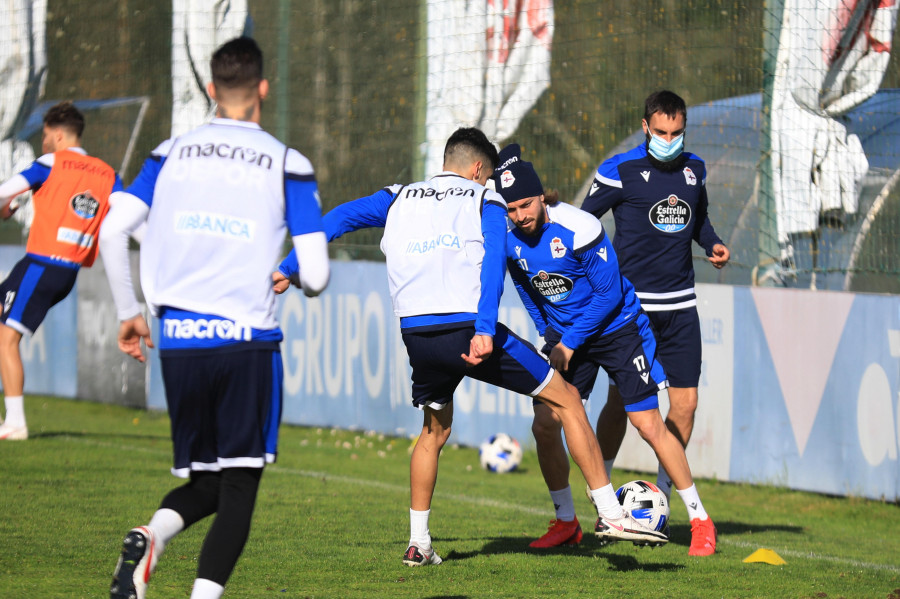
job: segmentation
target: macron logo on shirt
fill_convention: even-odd
[[[180,233],[206,235],[244,241],[253,241],[255,234],[255,222],[245,219],[235,217],[228,215],[197,211],[177,211],[175,215],[175,232]]]

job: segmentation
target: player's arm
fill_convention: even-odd
[[[500,298],[502,294],[505,281],[506,260],[507,211],[505,203],[500,195],[491,191],[486,195],[482,205],[481,225],[484,242],[484,249],[480,277],[480,293],[475,324],[476,333],[470,342],[469,354],[461,354],[462,359],[470,366],[478,365],[493,353],[493,337],[496,331]]]
[[[577,251],[576,255],[584,270],[593,291],[589,305],[582,314],[562,336],[561,343],[574,350],[581,346],[590,336],[605,329],[614,317],[615,311],[622,306],[623,296],[621,278],[616,255],[611,242],[604,231],[602,237],[588,247]]]
[[[615,206],[622,200],[623,194],[622,184],[618,169],[618,160],[610,159],[601,164],[598,168],[590,189],[584,199],[581,208],[599,219],[604,214]]]
[[[730,252],[716,233],[708,217],[708,197],[704,179],[700,192],[697,209],[697,218],[694,229],[693,238],[705,251],[711,264],[719,270],[726,265],[730,257]]]
[[[388,211],[396,195],[390,188],[385,188],[371,195],[339,205],[321,217],[322,227],[326,238],[329,242],[347,233],[364,228],[381,227],[385,225]],[[280,293],[287,289],[289,281],[298,287],[300,283],[298,278],[300,270],[295,247],[282,261],[273,275],[276,293]]]
[[[525,308],[535,325],[540,336],[543,337],[546,331],[548,324],[542,312],[528,290],[532,288],[526,275],[519,267],[514,260],[507,258],[507,265],[512,281]]]
[[[141,349],[141,339],[149,347],[153,347],[149,329],[142,313],[133,288],[127,239],[132,236],[140,237],[140,232],[145,225],[152,201],[157,177],[165,161],[165,147],[168,142],[164,142],[147,159],[135,180],[126,191],[115,190],[109,197],[110,208],[101,226],[99,235],[100,249],[120,323],[118,342],[120,350],[142,362],[146,360]]]
[[[54,154],[46,154],[37,159],[27,168],[9,179],[0,186],[0,218],[7,219],[20,207],[16,197],[25,192],[38,189],[48,177],[53,164]]]

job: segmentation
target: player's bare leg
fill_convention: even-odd
[[[666,424],[669,429],[676,437],[681,442],[682,446],[686,448],[692,434],[694,423],[694,417],[698,403],[698,391],[697,387],[689,388],[669,387],[668,391],[670,403],[670,407],[666,417]]]
[[[595,535],[604,543],[624,540],[643,545],[663,545],[669,540],[665,535],[649,529],[624,511],[618,502],[603,463],[603,458],[593,430],[588,420],[579,394],[575,388],[564,380],[560,374],[554,371],[550,381],[537,398],[550,407],[561,422],[570,452],[588,484],[589,493],[598,513],[598,519],[595,525]]]
[[[549,490],[554,491],[560,490],[568,486],[570,466],[568,456],[561,437],[562,423],[550,407],[545,404],[536,404],[534,408],[535,417],[532,426],[532,431],[535,438],[538,459],[542,474]]]
[[[666,426],[658,409],[652,409],[638,412],[629,412],[628,417],[643,439],[651,446],[660,462],[672,480],[676,489],[684,490],[694,484],[683,446],[675,436]]]
[[[717,535],[715,527],[705,510],[693,481],[684,448],[680,442],[663,421],[658,409],[637,412],[629,412],[628,416],[632,423],[638,430],[641,436],[654,450],[659,461],[685,505],[691,524],[692,539],[689,551],[690,556],[705,556],[714,554],[717,540]]]
[[[623,441],[627,429],[628,419],[624,410],[623,400],[616,385],[609,385],[607,400],[598,417],[596,431],[598,442],[607,465],[611,465],[615,459]]]
[[[410,515],[410,541],[403,558],[404,564],[411,566],[420,566],[432,564],[440,564],[442,560],[431,547],[431,539],[428,525],[431,503],[436,482],[440,452],[450,436],[453,413],[453,404],[449,401],[441,411],[426,407],[424,411],[422,430],[418,438],[411,457],[410,466],[410,488],[411,492]]]
[[[453,415],[453,405],[451,401],[442,410],[434,410],[427,406],[424,411],[423,427],[413,451],[410,462],[411,508],[415,510],[422,511],[430,509],[433,493],[435,487],[438,469],[438,461],[441,449],[446,443],[450,435]]]
[[[0,324],[0,377],[3,383],[4,393],[8,395],[23,395],[24,370],[19,349],[19,345],[22,338],[22,333],[4,324]]]
[[[610,481],[603,463],[603,456],[585,411],[578,391],[563,379],[559,373],[554,371],[550,381],[536,398],[549,407],[560,421],[565,434],[570,453],[581,470],[590,488],[595,489],[608,485]]]
[[[564,545],[577,545],[584,536],[575,513],[574,502],[569,484],[569,475],[570,469],[569,458],[561,437],[561,423],[550,407],[542,403],[534,405],[535,415],[532,426],[532,431],[536,441],[536,446],[540,468],[555,508],[556,518],[551,521],[547,532],[529,545],[534,548],[546,548]]]
[[[20,332],[4,324],[0,324],[0,378],[3,384],[5,400],[6,414],[5,422],[0,419],[0,439],[7,440],[22,440],[27,439],[28,433],[23,404],[24,369],[21,358],[19,347],[22,336]]]

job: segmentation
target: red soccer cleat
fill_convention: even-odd
[[[535,548],[546,548],[564,545],[576,545],[581,542],[583,535],[580,525],[576,517],[573,521],[551,520],[548,532],[538,539],[532,542],[529,546]]]
[[[701,520],[697,518],[691,520],[691,533],[692,537],[689,552],[689,556],[706,556],[711,555],[715,552],[717,537],[717,531],[710,517],[705,520]]]

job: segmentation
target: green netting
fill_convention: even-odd
[[[766,246],[767,216],[760,217],[758,194],[763,156],[763,88],[774,58],[764,48],[767,35],[771,43],[780,20],[781,2],[730,0],[647,0],[640,2],[570,0],[555,2],[549,85],[506,141],[518,141],[548,187],[559,189],[564,200],[578,203],[598,164],[615,150],[622,151],[640,126],[643,98],[651,91],[668,87],[683,96],[692,109],[686,146],[708,161],[712,221],[733,251],[733,263],[722,273],[704,267],[700,248],[696,248],[699,281],[751,284],[758,263],[776,252]],[[317,173],[324,210],[392,184],[413,181],[421,176],[427,58],[427,0],[308,0],[303,2],[248,0],[251,31],[264,50],[273,91],[264,108],[264,127],[311,158]],[[172,103],[172,3],[153,0],[48,0],[46,12],[46,79],[40,101],[145,98],[146,102],[89,110],[84,146],[120,169],[126,184],[135,176],[144,156],[170,134]],[[873,214],[874,203],[900,158],[888,155],[868,179],[861,210],[836,229],[826,227],[814,245],[798,239],[794,285],[807,286],[818,268],[818,287],[897,292],[899,229],[896,192],[887,194]],[[349,235],[332,245],[336,256],[379,260],[378,230]],[[894,55],[881,88],[900,88],[900,60]],[[17,241],[15,225],[6,222],[0,229],[4,241]],[[0,7],[0,21],[8,18],[13,3]],[[40,154],[39,135],[26,137]],[[0,38],[0,47],[9,50],[11,42]],[[858,236],[868,216],[866,235]],[[898,112],[896,104],[879,109]],[[133,152],[123,164],[130,143]]]

